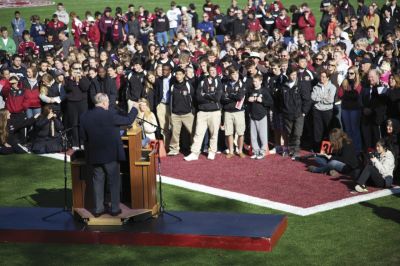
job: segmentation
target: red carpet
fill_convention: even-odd
[[[284,158],[278,155],[270,155],[266,159],[262,160],[241,159],[237,157],[227,160],[224,155],[217,155],[216,160],[214,161],[207,160],[205,156],[201,155],[198,161],[188,162],[184,161],[182,155],[174,157],[162,158],[162,175],[221,189],[227,190],[274,201],[305,208],[354,196],[350,192],[354,185],[349,177],[344,177],[334,178],[330,176],[321,174],[314,174],[306,171],[306,165],[302,162],[294,162],[289,158]],[[378,190],[373,188],[369,188],[370,192]]]

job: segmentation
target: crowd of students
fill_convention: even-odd
[[[60,151],[60,134],[64,127],[68,131],[71,148],[76,149],[82,145],[78,132],[80,114],[93,107],[94,95],[100,92],[108,94],[111,106],[122,112],[131,110],[134,101],[140,103],[139,117],[158,124],[162,130],[142,121],[145,139],[154,140],[159,135],[163,138],[169,156],[175,156],[187,148],[191,152],[183,158],[187,161],[197,160],[204,151],[209,160],[214,160],[218,152],[225,152],[227,160],[237,155],[243,159],[249,151],[252,159],[262,159],[274,153],[294,159],[300,158],[300,148],[319,152],[322,140],[331,139],[333,153],[318,156],[318,167],[308,167],[312,172],[353,172],[361,167],[358,154],[365,154],[376,148],[386,155],[373,156],[370,163],[384,177],[393,177],[399,154],[398,142],[400,106],[399,46],[400,42],[400,9],[395,0],[391,0],[379,7],[374,1],[368,7],[363,0],[358,0],[356,9],[346,0],[322,0],[319,10],[311,10],[307,3],[285,7],[281,1],[251,0],[242,8],[233,0],[226,12],[210,0],[206,0],[199,14],[195,5],[181,6],[172,1],[169,9],[157,8],[153,11],[130,4],[127,9],[106,7],[102,12],[86,11],[82,19],[74,12],[67,13],[63,4],[58,2],[56,11],[44,20],[35,14],[30,17],[30,27],[20,12],[16,11],[10,27],[1,26],[0,49],[1,90],[0,143],[0,153],[19,152],[27,142],[33,142],[32,150],[39,153]],[[361,168],[356,177],[377,176],[375,170]],[[317,23],[313,12],[321,12],[320,32],[316,33]],[[363,190],[365,181],[359,181],[359,190]],[[45,142],[55,140],[50,146]]]

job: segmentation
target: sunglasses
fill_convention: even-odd
[[[348,72],[349,75],[354,75],[356,73],[354,72]]]
[[[333,64],[329,64],[330,67],[335,67],[337,66]]]
[[[324,59],[322,58],[316,58],[316,61],[322,61]]]
[[[74,70],[82,70],[82,68],[71,68]]]

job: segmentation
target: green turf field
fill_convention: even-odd
[[[305,217],[288,214],[289,225],[287,230],[272,253],[248,252],[204,249],[182,248],[109,246],[105,245],[61,245],[39,244],[0,244],[0,265],[169,265],[245,265],[400,265],[400,196],[390,196],[376,200]],[[0,206],[26,206],[63,207],[63,162],[32,155],[0,156]],[[212,211],[267,214],[280,212],[269,209],[166,185],[164,191],[167,210]]]
[[[305,217],[288,214],[289,225],[287,230],[272,253],[227,251],[221,250],[182,248],[133,247],[119,246],[93,245],[10,244],[0,244],[0,265],[158,265],[316,265],[400,265],[400,195],[383,198]],[[0,157],[0,206],[24,206],[63,207],[63,162],[32,155],[16,155],[14,156]],[[167,210],[216,211],[247,213],[281,213],[277,211],[166,185],[164,191]],[[139,1],[126,1],[64,0],[68,12],[75,11],[82,16],[85,10],[100,11],[107,5],[114,7],[121,5],[125,11],[128,4],[133,2],[138,7]],[[39,14],[42,18],[49,17],[55,8],[52,6],[35,8],[19,8],[26,19],[33,14]],[[0,25],[9,25],[15,9],[0,9]],[[151,10],[156,6],[168,7],[169,1],[168,0],[139,2]],[[320,17],[318,13],[319,0],[308,1],[314,11],[318,21]],[[186,1],[176,1],[180,4],[196,3],[200,13],[203,1]],[[230,1],[216,1],[225,11]],[[287,7],[290,3],[302,4],[292,0],[284,2]]]

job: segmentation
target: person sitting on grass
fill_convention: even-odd
[[[29,119],[18,121],[13,124],[9,123],[10,118],[12,114],[6,109],[0,109],[0,155],[5,155],[17,153],[18,154],[27,153],[29,152],[27,148],[21,144],[16,134],[19,130],[28,127],[32,126],[35,122],[36,118],[40,115],[38,114],[33,117]]]
[[[309,166],[308,169],[310,172],[317,173],[328,173],[332,176],[338,176],[340,173],[345,174],[349,174],[350,172],[358,167],[358,161],[355,148],[351,140],[345,132],[338,128],[334,128],[329,135],[329,140],[331,144],[332,151],[331,154],[323,153],[316,156],[315,160],[318,166]]]
[[[392,153],[388,148],[387,142],[383,138],[376,143],[376,152],[370,153],[370,160],[364,168],[359,176],[356,181],[357,184],[354,189],[358,192],[368,192],[368,191],[365,185],[370,178],[373,182],[377,187],[387,188],[392,186],[393,180],[393,174],[395,166],[395,161],[394,157]]]
[[[34,131],[35,135],[32,142],[32,152],[37,154],[54,153],[63,151],[62,141],[60,132],[64,129],[62,123],[54,112],[51,105],[45,105],[42,109],[41,113],[34,125]]]

